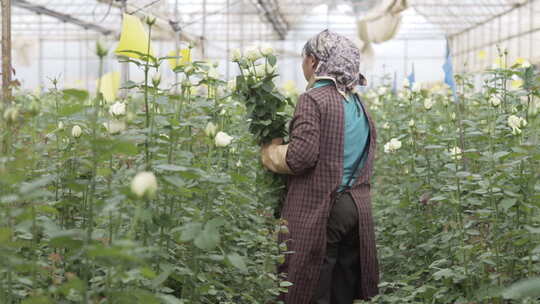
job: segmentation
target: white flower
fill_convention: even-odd
[[[520,127],[524,127],[527,125],[527,121],[524,118],[513,115],[512,115],[508,117],[508,124],[512,129],[512,134],[515,135],[522,133]]]
[[[261,54],[266,57],[272,55],[274,51],[271,45],[267,43],[263,44],[259,47],[259,49]]]
[[[403,86],[404,88],[408,88],[410,87],[410,83],[408,79],[406,77],[403,81]]]
[[[491,105],[495,107],[499,106],[501,102],[501,101],[498,96],[491,96],[489,100]]]
[[[224,132],[221,132],[221,131],[217,133],[215,137],[215,145],[219,147],[225,147],[229,145],[232,142],[233,138]]]
[[[440,132],[443,132],[444,130],[443,126],[441,125],[440,124],[437,130]]]
[[[257,46],[251,46],[247,48],[244,53],[246,58],[252,62],[254,62],[259,59],[262,58],[262,55]]]
[[[153,75],[152,79],[152,83],[154,86],[155,87],[159,86],[159,85],[161,81],[161,75],[158,71],[157,73]]]
[[[451,112],[451,120],[454,121],[456,120],[456,115],[454,111],[452,114]]]
[[[412,118],[409,122],[409,127],[413,127],[415,124],[414,118],[413,120]]]
[[[113,119],[111,120],[103,123],[104,126],[110,134],[116,134],[126,130],[127,127],[125,121],[121,120]]]
[[[418,92],[419,91],[422,89],[421,84],[419,82],[415,82],[412,87],[412,91]]]
[[[59,130],[63,130],[64,129],[64,125],[62,121],[59,121],[58,124],[57,129]]]
[[[241,167],[242,165],[242,164],[241,160],[238,160],[236,164],[236,167]]]
[[[424,107],[426,110],[430,110],[435,103],[435,101],[431,98],[426,98],[424,101]]]
[[[379,95],[385,95],[387,92],[387,88],[383,86],[381,87],[379,87],[379,89],[377,91]]]
[[[205,133],[207,137],[213,138],[216,134],[217,130],[217,126],[212,123],[213,122],[208,122],[208,123],[205,129]]]
[[[526,60],[520,65],[524,68],[529,68],[531,65],[532,64],[528,61]]]
[[[460,148],[459,147],[455,147],[451,149],[450,148],[450,153],[453,159],[458,160],[460,160],[462,157],[462,152]]]
[[[390,127],[389,123],[387,122],[385,122],[382,126],[383,129],[389,129]]]
[[[242,55],[240,49],[236,48],[231,51],[231,59],[233,62],[237,62],[241,60],[242,59]]]
[[[131,183],[131,189],[133,193],[139,197],[142,197],[146,195],[150,197],[154,196],[154,195],[157,190],[157,181],[155,175],[151,172],[139,172],[133,179]]]
[[[116,102],[114,104],[110,106],[109,111],[110,115],[115,116],[121,116],[126,114],[126,103]]]
[[[389,142],[384,145],[384,152],[386,153],[390,153],[395,151],[401,148],[402,144],[397,138],[392,138]]]
[[[76,138],[80,137],[82,133],[82,130],[80,126],[78,125],[74,125],[76,126],[73,126],[71,131],[71,135]]]

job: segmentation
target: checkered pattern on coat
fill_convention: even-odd
[[[343,171],[344,131],[344,111],[342,103],[343,98],[333,85],[312,89],[301,95],[290,125],[290,139],[286,159],[289,166],[295,174],[289,177],[287,198],[282,211],[282,216],[288,223],[289,233],[280,235],[280,241],[286,241],[289,250],[295,252],[286,256],[285,263],[279,266],[280,272],[287,273],[287,279],[293,283],[286,294],[282,294],[280,298],[288,304],[309,304],[319,279],[320,270],[326,249],[326,233],[327,219],[334,199],[333,194],[341,183]],[[359,211],[360,255],[360,268],[361,280],[359,288],[361,299],[369,299],[378,293],[377,285],[379,278],[370,196],[370,179],[372,172],[376,139],[376,129],[366,108],[370,129],[369,146],[367,160],[350,191]]]

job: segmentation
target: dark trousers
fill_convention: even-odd
[[[354,299],[358,298],[359,276],[359,237],[358,214],[356,206],[350,194],[347,192],[342,194],[339,194],[330,212],[327,227],[327,247],[321,270],[319,282],[312,301],[313,304],[352,304]]]

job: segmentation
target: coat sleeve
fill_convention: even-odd
[[[293,174],[303,174],[317,163],[319,155],[320,133],[320,112],[318,106],[313,98],[306,94],[302,94],[299,99],[293,118],[290,125],[290,140],[287,151],[286,157],[286,161]]]

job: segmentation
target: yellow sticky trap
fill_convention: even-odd
[[[486,58],[487,54],[485,50],[482,50],[478,52],[478,57],[480,60],[484,60]]]
[[[136,59],[141,59],[139,53],[144,54],[148,54],[154,56],[152,46],[148,47],[148,35],[144,28],[144,27],[139,18],[124,13],[123,18],[122,30],[120,40],[115,51],[115,55],[130,57]]]
[[[106,74],[101,77],[100,89],[100,93],[102,93],[104,98],[107,102],[112,102],[116,100],[117,93],[120,87],[120,72],[112,72]]]
[[[171,69],[174,69],[180,66],[188,65],[191,61],[191,50],[188,48],[184,49],[182,49],[178,51],[178,53],[174,50],[169,53],[168,56],[171,57],[182,57],[180,58],[172,58],[168,59]]]

